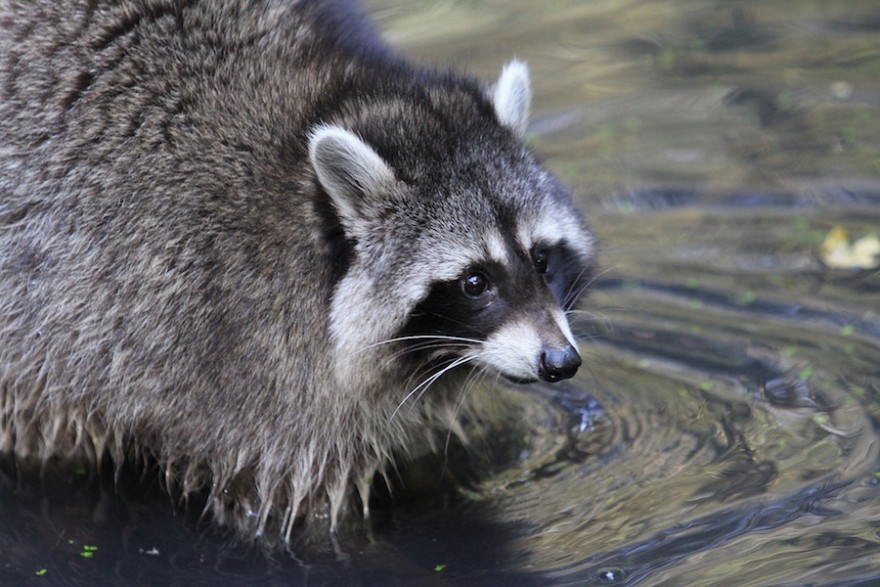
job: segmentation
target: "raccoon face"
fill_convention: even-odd
[[[367,349],[386,348],[398,363],[409,361],[411,372],[422,372],[425,364],[436,367],[431,373],[440,373],[462,364],[491,371],[517,382],[556,381],[573,376],[582,362],[565,314],[574,307],[586,287],[593,258],[593,238],[565,192],[519,143],[528,121],[530,94],[526,66],[516,62],[507,66],[488,98],[494,109],[492,127],[477,135],[473,147],[464,139],[459,151],[439,163],[431,178],[420,183],[401,180],[393,167],[358,135],[336,124],[318,127],[310,138],[310,158],[319,184],[330,198],[353,250],[348,268],[332,295],[330,331],[337,345],[341,377],[352,377]]]
[[[515,382],[530,382],[539,379],[551,382],[572,377],[582,363],[565,314],[573,308],[586,285],[587,269],[580,257],[563,238],[536,240],[527,248],[514,240],[491,256],[467,263],[456,278],[432,283],[428,293],[412,312],[403,332],[403,340],[412,340],[416,354],[438,363],[458,357],[494,371]]]

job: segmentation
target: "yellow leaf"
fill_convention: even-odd
[[[820,246],[820,258],[827,267],[838,269],[863,270],[875,269],[880,267],[880,242],[876,235],[865,236],[850,244],[848,232],[842,226],[833,226]]]

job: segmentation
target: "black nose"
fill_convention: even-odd
[[[582,363],[581,358],[577,351],[574,347],[569,345],[566,349],[546,349],[542,352],[541,357],[539,371],[539,375],[542,380],[549,382],[555,382],[564,379],[572,378]]]

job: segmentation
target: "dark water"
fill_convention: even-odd
[[[420,479],[426,490],[396,495],[394,508],[380,501],[374,526],[328,549],[273,556],[233,545],[198,519],[197,511],[182,512],[148,479],[96,479],[75,471],[19,475],[6,463],[0,490],[0,584],[463,585],[880,585],[880,276],[869,258],[859,269],[823,254],[823,243],[835,226],[845,230],[851,241],[880,234],[880,5],[873,1],[555,1],[415,2],[399,8],[386,0],[372,0],[367,4],[392,42],[421,61],[455,65],[491,79],[512,55],[529,61],[536,93],[531,143],[574,191],[601,239],[603,271],[577,319],[587,365],[572,385],[521,392],[486,390],[481,399],[488,422],[475,437],[468,458],[453,446]],[[455,474],[458,485],[440,483]]]

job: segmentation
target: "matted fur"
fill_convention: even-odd
[[[525,65],[510,65],[494,89],[470,78],[413,67],[391,53],[351,3],[339,0],[0,0],[0,451],[42,464],[56,458],[112,459],[117,465],[145,456],[161,466],[171,490],[185,496],[204,490],[212,516],[247,537],[271,534],[286,540],[300,521],[325,517],[334,528],[358,503],[367,510],[371,480],[393,461],[433,444],[435,431],[456,427],[454,416],[470,367],[503,369],[507,346],[493,338],[491,357],[475,338],[459,354],[469,364],[434,380],[451,362],[413,360],[412,342],[398,339],[436,283],[455,279],[468,264],[485,257],[533,275],[520,259],[540,240],[563,248],[577,275],[562,295],[569,306],[579,297],[593,253],[591,235],[565,193],[521,143],[530,95]],[[570,336],[556,300],[536,277],[527,316],[517,323],[534,325],[536,344],[569,345]],[[335,139],[309,155],[309,146],[323,136]],[[520,362],[536,361],[527,347]]]

